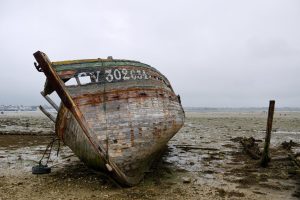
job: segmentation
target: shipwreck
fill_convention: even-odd
[[[175,94],[168,79],[153,67],[137,61],[114,59],[110,56],[106,59],[94,59],[51,62],[45,53],[38,51],[33,54],[37,62],[35,66],[38,71],[44,73],[46,77],[44,89],[41,93],[58,112],[56,118],[42,108],[42,110],[49,118],[55,122],[55,132],[58,138],[62,141],[88,166],[93,169],[107,174],[116,181],[123,186],[132,186],[139,183],[155,159],[159,156],[169,140],[177,133],[184,123],[185,115],[181,104],[180,97]],[[55,91],[61,99],[61,104],[58,106],[47,96]]]

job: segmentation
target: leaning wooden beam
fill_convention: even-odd
[[[49,96],[45,95],[43,91],[41,91],[41,95],[50,103],[48,104],[51,104],[53,108],[54,108],[57,112],[59,108],[58,107],[55,103]]]
[[[43,108],[40,104],[39,108],[51,121],[56,122],[56,118],[47,111],[45,110],[47,109]]]
[[[300,163],[299,162],[295,156],[296,155],[290,154],[288,154],[288,156],[291,160],[296,166],[300,167]]]
[[[275,105],[275,101],[273,100],[271,100],[269,104],[268,116],[267,127],[265,141],[263,155],[262,153],[261,166],[263,167],[267,167],[270,160],[269,149],[271,136],[272,126],[274,111]]]

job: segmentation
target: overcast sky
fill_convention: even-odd
[[[0,0],[0,104],[19,104],[30,105],[45,104],[39,93],[43,89],[44,81],[44,75],[36,71],[33,65],[34,59],[32,55],[35,51],[40,50],[46,53],[52,61],[92,58],[112,56],[118,58],[137,60],[151,65],[163,73],[170,81],[176,93],[180,94],[184,106],[219,107],[235,107],[268,106],[269,99],[275,99],[279,107],[287,106],[300,107],[300,0],[293,0],[218,0],[145,0],[73,1],[53,0],[49,1],[31,0]]]

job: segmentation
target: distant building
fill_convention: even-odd
[[[3,113],[1,112],[6,111],[36,111],[38,107],[39,106],[31,106],[15,105],[0,105],[0,111],[2,115]]]

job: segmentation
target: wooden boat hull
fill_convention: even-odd
[[[91,76],[91,82],[84,84],[64,87],[65,92],[69,95],[71,100],[80,113],[80,120],[76,117],[76,113],[66,106],[68,103],[62,103],[59,109],[56,121],[56,133],[74,152],[80,159],[90,167],[96,170],[103,171],[111,175],[119,184],[130,186],[139,183],[142,178],[151,165],[153,161],[165,146],[170,139],[174,136],[183,125],[184,121],[184,112],[179,97],[176,96],[168,80],[154,68],[141,63],[132,63],[128,61],[124,64],[113,63],[101,68],[102,71],[108,73],[102,73],[94,69],[95,62],[82,62],[71,63],[58,63],[53,65],[58,75],[63,79],[76,77]],[[80,70],[75,72],[73,69],[80,63]],[[87,127],[88,135],[86,132],[85,127]],[[84,121],[84,127],[81,125]],[[64,70],[59,71],[60,68]]]

